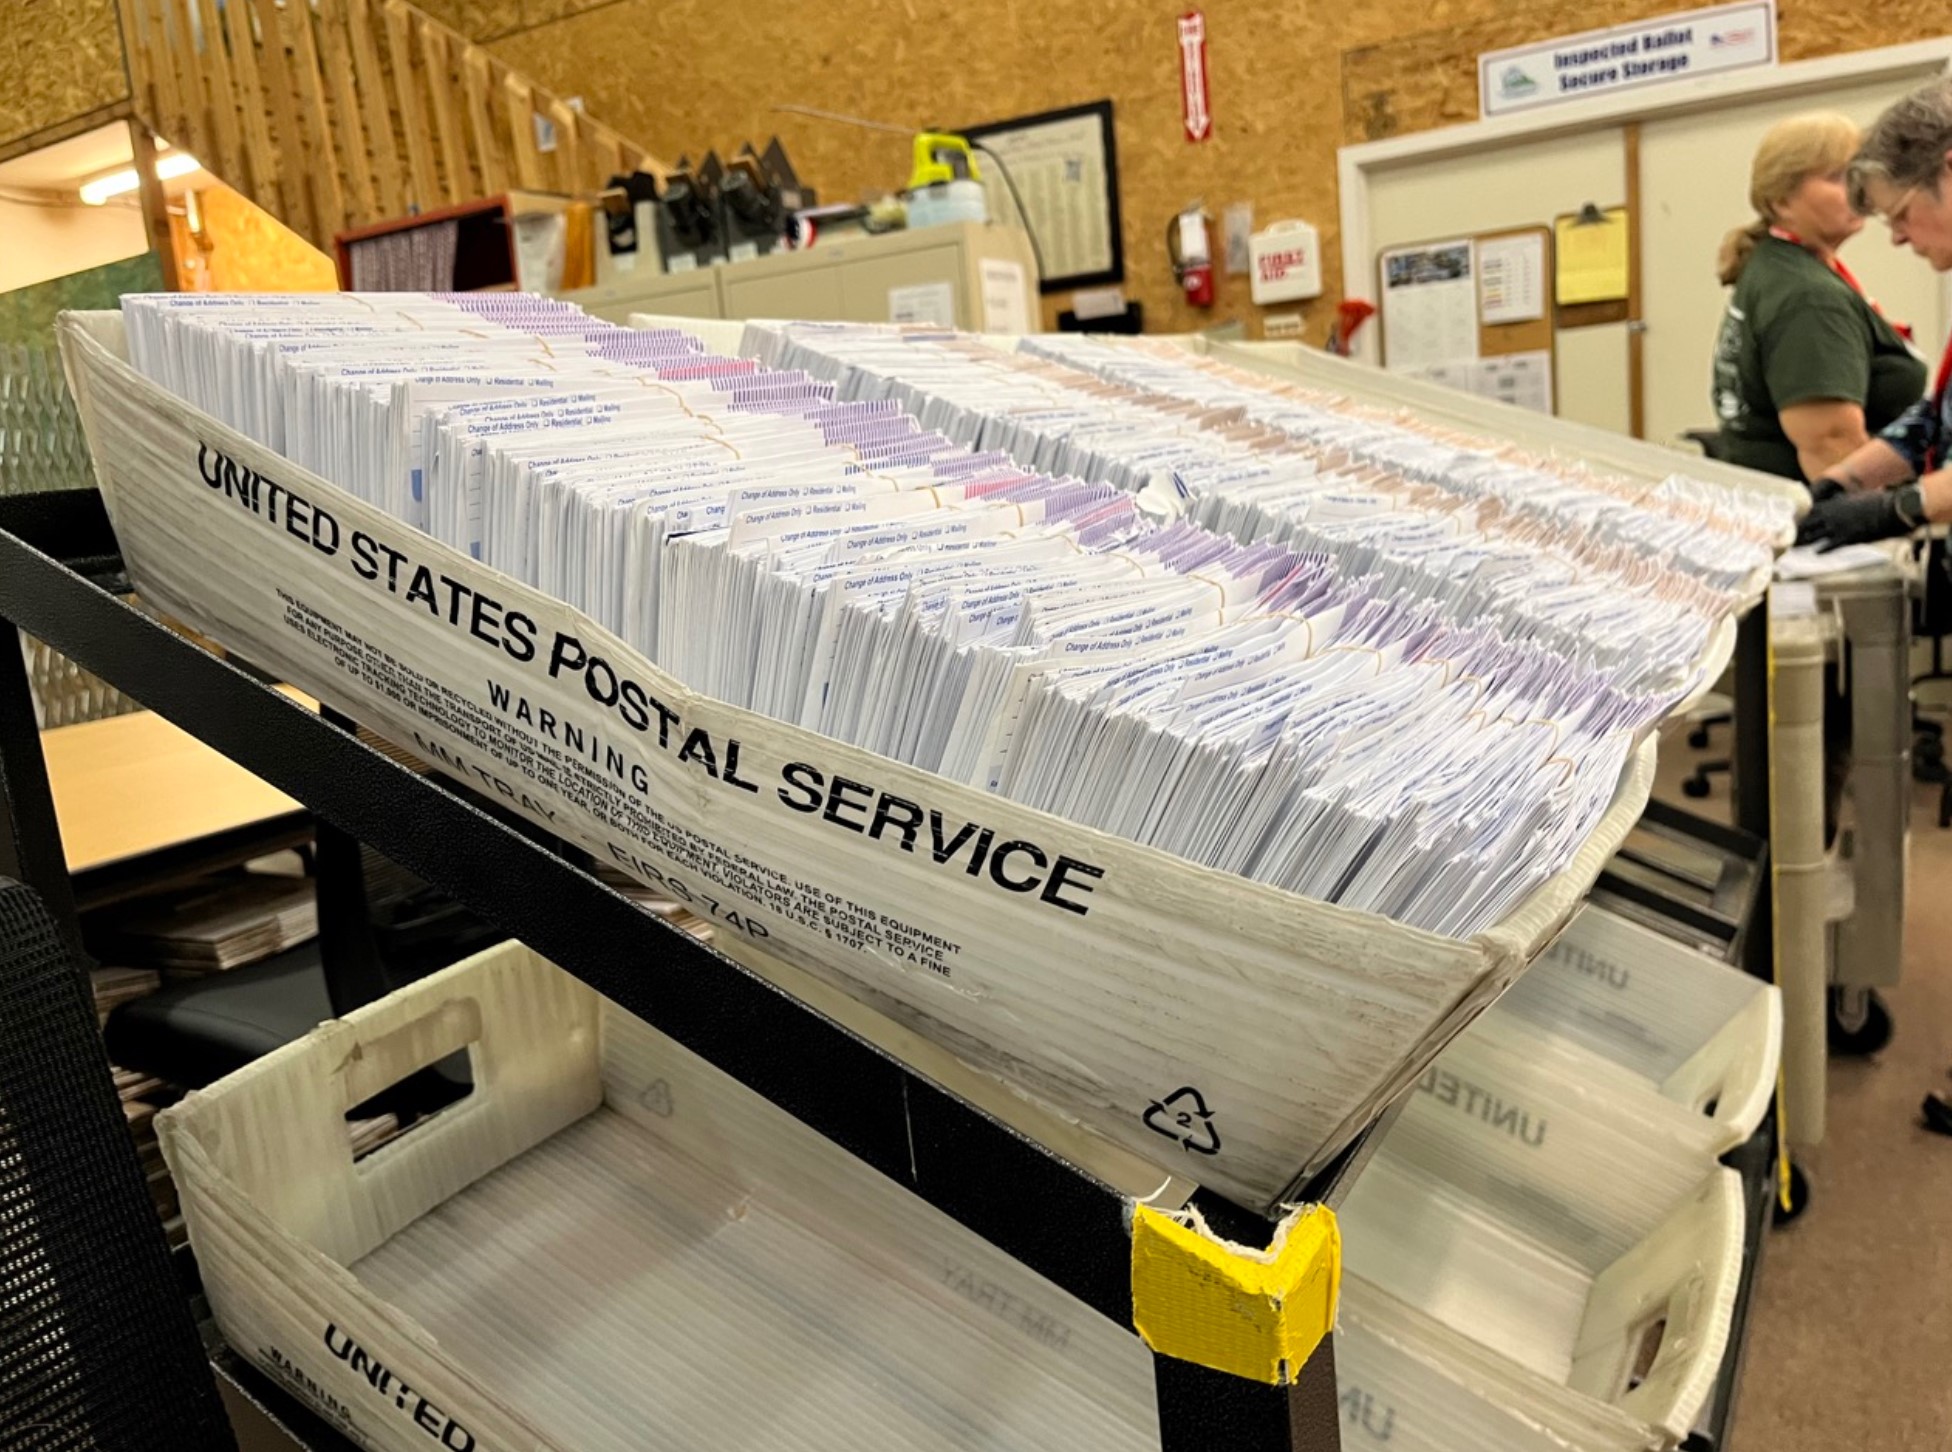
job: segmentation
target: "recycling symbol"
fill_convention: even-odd
[[[1212,1121],[1213,1115],[1198,1090],[1189,1085],[1181,1087],[1163,1100],[1153,1102],[1143,1118],[1148,1129],[1180,1142],[1183,1150],[1208,1155],[1217,1154],[1222,1142]]]
[[[638,1101],[643,1107],[660,1118],[670,1118],[674,1111],[673,1096],[668,1082],[661,1078],[654,1081],[642,1091]]]

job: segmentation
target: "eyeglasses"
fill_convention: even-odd
[[[1922,183],[1907,189],[1900,197],[1898,203],[1887,211],[1875,213],[1888,229],[1894,232],[1904,224],[1911,203],[1922,188]]]

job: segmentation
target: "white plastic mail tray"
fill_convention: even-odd
[[[1713,1384],[1725,1348],[1742,1261],[1743,1225],[1740,1178],[1714,1163],[1715,1125],[1638,1085],[1601,1086],[1539,1070],[1520,1049],[1479,1043],[1455,1045],[1422,1080],[1342,1208],[1345,1243],[1344,1324],[1355,1329],[1346,1349],[1375,1381],[1386,1373],[1414,1395],[1400,1413],[1406,1423],[1431,1420],[1431,1409],[1466,1391],[1576,1447],[1594,1452],[1672,1446],[1684,1437]],[[1428,1446],[1454,1452],[1522,1445],[1491,1436],[1473,1441],[1460,1433]]]
[[[1452,939],[1222,873],[715,700],[679,683],[579,611],[438,542],[172,396],[129,366],[121,316],[70,312],[61,321],[64,355],[123,555],[144,599],[597,856],[709,914],[715,927],[813,975],[1054,1113],[1175,1174],[1197,1153],[1200,1183],[1264,1212],[1340,1153],[1560,929],[1641,814],[1654,776],[1651,737],[1630,758],[1608,810],[1568,865],[1469,940]],[[441,578],[528,620],[541,647],[510,651],[362,573],[356,539],[414,560],[413,578]],[[844,784],[928,812],[948,840],[999,844],[988,872],[972,874],[853,828],[833,810]],[[612,676],[632,681],[681,727],[603,732],[599,768],[539,722],[580,720]],[[249,478],[305,502],[319,537],[267,525],[220,486]],[[1208,1105],[1198,1133],[1174,1134],[1160,1105]],[[823,814],[794,808],[792,786],[819,780],[831,795]],[[1004,848],[1046,867],[1015,883],[996,877]],[[1074,890],[1091,882],[1088,911]]]
[[[213,1309],[228,1340],[369,1449],[416,1452],[439,1446],[554,1452],[690,1452],[699,1448],[765,1448],[772,1452],[929,1452],[1158,1448],[1153,1361],[1140,1340],[518,944],[505,944],[328,1025],[174,1107],[160,1128]],[[466,1046],[476,1078],[469,1096],[356,1162],[345,1134],[344,1108],[423,1064]]]
[[[1722,1131],[1722,1153],[1752,1136],[1767,1111],[1778,1080],[1783,1022],[1781,997],[1776,987],[1596,905],[1587,904],[1537,962],[1467,1034],[1494,1036],[1518,1024],[1545,1038],[1568,1072],[1599,1079],[1610,1067],[1712,1120]]]

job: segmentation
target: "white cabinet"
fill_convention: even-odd
[[[729,319],[764,317],[872,322],[910,320],[943,322],[968,331],[1009,332],[1041,328],[1037,262],[1027,234],[1017,228],[991,224],[959,223],[873,236],[859,235],[821,241],[816,247],[681,273],[645,272],[622,274],[599,286],[559,294],[598,317],[621,323],[634,313]]]

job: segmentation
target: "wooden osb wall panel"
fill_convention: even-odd
[[[522,31],[536,29],[566,18],[610,4],[615,0],[416,0],[418,7],[477,42],[489,42]]]
[[[1442,25],[1347,49],[1342,56],[1343,140],[1357,142],[1479,119],[1477,58],[1481,53],[1551,36],[1646,18],[1678,9],[1682,0],[1607,0],[1605,20],[1594,19],[1595,6],[1578,0],[1547,0],[1529,5],[1498,7],[1488,4],[1469,6],[1475,13]]]
[[[128,98],[129,92],[114,0],[0,0],[0,144],[23,137]]]
[[[1807,0],[1795,0],[1783,22],[1783,47],[1786,60],[1832,53],[1868,49],[1940,37],[1952,32],[1952,10],[1941,0],[1887,0],[1879,5],[1840,6],[1832,10],[1809,4]]]
[[[1164,241],[1168,218],[1199,198],[1216,212],[1233,200],[1253,200],[1260,221],[1301,215],[1333,231],[1333,150],[1340,133],[1340,100],[1320,18],[1304,7],[1269,6],[1257,0],[1209,0],[1205,7],[1216,127],[1212,140],[1191,146],[1181,133],[1176,17],[1186,6],[1119,0],[1073,6],[1015,0],[976,0],[948,15],[910,0],[875,7],[762,4],[748,0],[613,0],[606,4],[485,39],[495,54],[560,94],[584,96],[591,112],[670,158],[780,134],[801,173],[829,201],[905,184],[911,159],[908,139],[772,111],[782,101],[860,115],[907,127],[972,124],[1110,97],[1115,103],[1129,297],[1142,302],[1153,329],[1186,329],[1253,313],[1244,278],[1222,278],[1220,307],[1205,313],[1184,306],[1167,264]],[[469,10],[505,24],[514,0],[441,0],[461,25]],[[557,13],[580,0],[521,0],[522,13]]]
[[[1429,14],[1420,15],[1418,31],[1348,48],[1342,56],[1343,139],[1357,142],[1478,119],[1477,58],[1481,53],[1584,30],[1647,19],[1686,8],[1686,0],[1610,0],[1598,8],[1587,0],[1537,0],[1529,5],[1471,5],[1479,14],[1437,26]],[[1779,41],[1785,61],[1901,43],[1945,33],[1951,14],[1942,0],[1900,0],[1888,5],[1853,7],[1814,4],[1807,0],[1779,0]]]
[[[781,134],[803,175],[830,201],[903,184],[910,164],[907,139],[772,111],[784,101],[906,125],[964,125],[1110,97],[1116,106],[1128,296],[1143,303],[1152,330],[1196,329],[1237,318],[1261,330],[1245,277],[1220,277],[1218,306],[1206,312],[1186,307],[1169,271],[1163,240],[1169,219],[1192,200],[1203,200],[1217,218],[1229,202],[1252,202],[1257,226],[1291,216],[1315,222],[1323,237],[1326,295],[1305,309],[1309,338],[1325,338],[1340,291],[1335,149],[1342,143],[1476,118],[1475,57],[1482,50],[1681,9],[1688,0],[1419,0],[1346,0],[1338,5],[1278,6],[1262,0],[1205,0],[1215,135],[1197,146],[1182,139],[1175,22],[1185,0],[1102,0],[1090,5],[1059,5],[1053,0],[975,0],[947,14],[909,0],[868,7],[733,0],[420,0],[420,4],[557,94],[583,97],[590,111],[668,158]],[[1891,0],[1887,5],[1820,9],[1812,0],[1782,0],[1784,52],[1790,57],[1883,44],[1944,32],[1944,0]]]
[[[224,292],[288,292],[335,291],[339,284],[332,259],[232,188],[220,185],[199,190],[198,197],[206,248],[196,248],[208,266],[210,290]],[[179,256],[189,255],[179,239]]]

